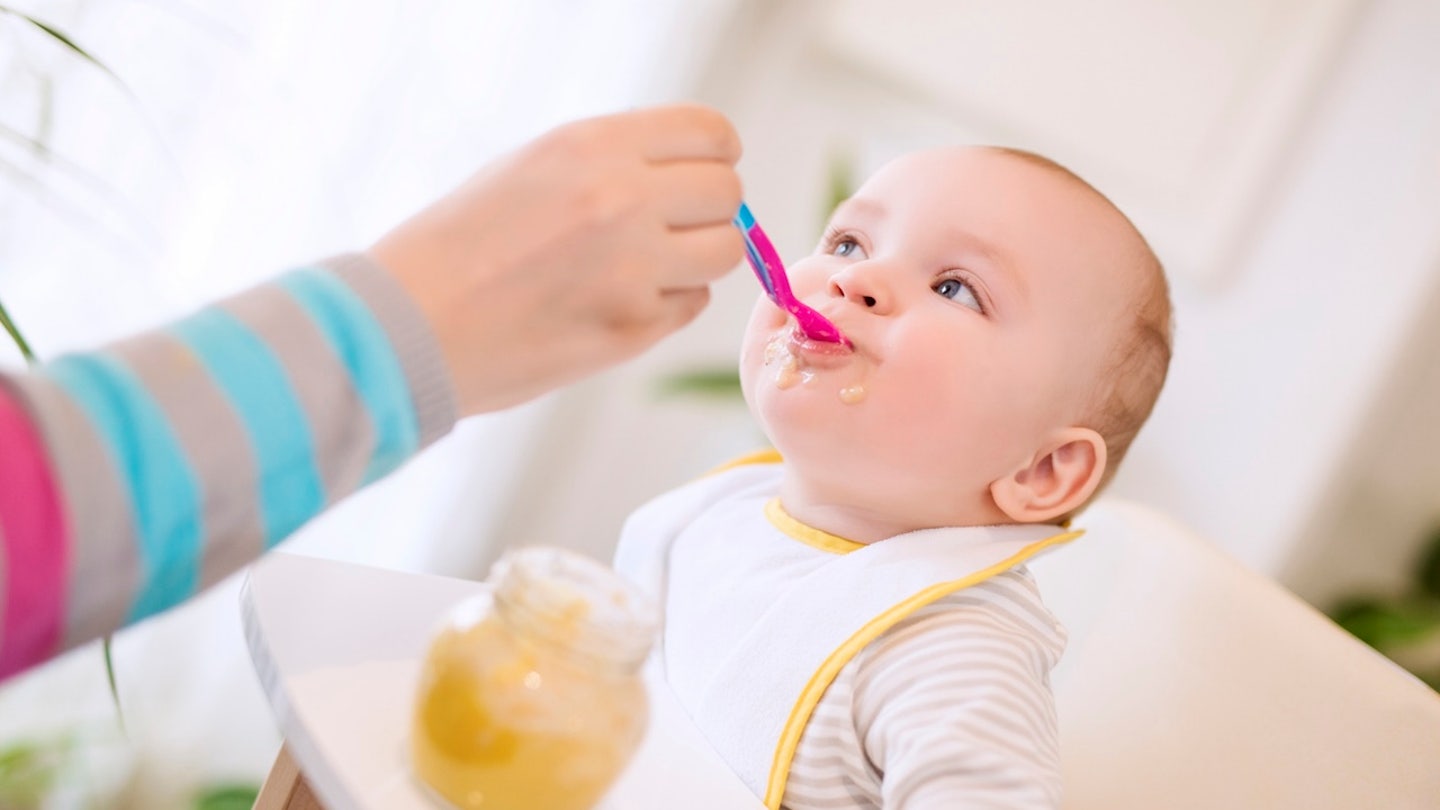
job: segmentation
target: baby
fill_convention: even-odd
[[[1058,738],[1049,674],[1064,647],[1065,633],[1041,601],[1024,561],[1079,535],[1062,527],[1107,483],[1154,404],[1167,373],[1171,351],[1169,290],[1157,257],[1125,216],[1090,185],[1048,159],[1013,149],[946,148],[907,155],[885,166],[835,212],[817,251],[789,268],[794,292],[836,324],[854,347],[806,341],[783,312],[762,297],[753,310],[740,356],[745,398],[776,450],[735,464],[642,506],[627,522],[616,557],[617,568],[655,593],[666,622],[657,661],[674,693],[721,756],[770,808],[1056,808],[1061,796]]]

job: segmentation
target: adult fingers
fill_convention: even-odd
[[[743,257],[744,245],[739,231],[727,221],[722,225],[705,226],[680,230],[672,230],[665,240],[667,249],[659,285],[662,290],[669,291],[700,287],[716,280],[735,268]]]
[[[667,291],[663,293],[661,303],[662,307],[661,316],[655,323],[656,339],[679,329],[694,320],[708,304],[710,299],[710,291],[708,287],[698,287],[688,289]]]
[[[724,115],[712,108],[694,104],[676,104],[650,108],[622,114],[611,119],[628,134],[639,147],[643,157],[650,162],[664,162],[680,160],[711,160],[734,164],[741,155],[740,139],[734,127]]]
[[[652,170],[654,195],[664,220],[671,228],[686,228],[730,223],[737,211],[742,197],[741,183],[738,176],[730,166],[716,162],[689,161],[665,164]]]

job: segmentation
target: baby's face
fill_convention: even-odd
[[[1049,435],[1085,419],[1123,316],[1134,298],[1121,216],[1100,198],[1058,173],[1003,153],[980,149],[946,149],[910,155],[888,164],[837,210],[817,251],[789,268],[795,294],[834,322],[854,344],[853,352],[798,340],[791,320],[762,297],[754,309],[742,350],[741,373],[747,401],[807,496],[894,519],[908,528],[1002,522],[988,496],[989,484],[1028,464]]]

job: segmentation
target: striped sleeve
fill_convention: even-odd
[[[0,593],[0,679],[68,648],[165,609],[232,572],[287,536],[321,509],[386,473],[449,430],[455,419],[454,396],[438,345],[419,312],[387,272],[359,254],[303,268],[164,328],[89,354],[65,356],[29,374],[0,377]]]
[[[1061,789],[1058,730],[1048,676],[1064,647],[1064,632],[1040,602],[1033,582],[1023,568],[954,594],[906,619],[864,650],[831,685],[810,721],[792,764],[783,806],[792,810],[819,808],[882,808],[898,810],[963,807],[1050,810],[1060,807]]]

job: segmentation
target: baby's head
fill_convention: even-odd
[[[747,400],[770,439],[788,460],[782,497],[795,516],[863,542],[924,527],[1060,521],[1084,505],[1109,479],[1154,405],[1166,375],[1171,351],[1169,290],[1159,261],[1128,219],[1089,184],[1045,158],[1005,148],[944,148],[907,155],[886,165],[836,211],[816,253],[789,266],[794,293],[834,322],[855,345],[849,352],[792,339],[792,321],[762,297],[752,316],[742,351],[741,374]]]

